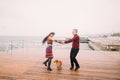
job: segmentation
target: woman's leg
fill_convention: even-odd
[[[47,66],[47,61],[48,63],[49,59],[50,58],[46,59],[47,60],[42,63],[46,66]]]
[[[48,66],[47,70],[52,71],[51,66],[52,58],[49,58],[48,65]]]

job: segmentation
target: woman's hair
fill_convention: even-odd
[[[48,35],[44,38],[42,42],[43,44],[47,41],[48,37],[52,34],[55,35],[55,33],[54,32],[50,32],[52,33],[48,33],[50,34]]]

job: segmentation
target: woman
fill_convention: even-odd
[[[47,42],[46,55],[46,59],[47,57],[46,61],[43,62],[44,65],[47,66],[47,70],[50,71],[52,71],[51,67],[51,63],[53,56],[52,51],[52,47],[53,41],[57,41],[55,40],[53,40],[53,38],[55,34],[54,32],[50,32],[52,33],[48,33],[50,34],[44,38],[42,42],[44,44],[46,42]]]

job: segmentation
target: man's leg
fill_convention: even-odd
[[[79,69],[80,67],[77,60],[76,61],[76,57],[79,51],[79,49],[74,49],[74,53],[73,60],[76,66],[75,71]]]
[[[71,67],[70,70],[73,70],[74,66],[73,57],[74,54],[72,53],[74,52],[73,49],[71,49],[70,56]]]

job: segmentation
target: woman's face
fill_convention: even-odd
[[[54,37],[54,34],[50,34],[50,37]]]

